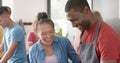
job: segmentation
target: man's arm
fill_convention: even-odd
[[[14,41],[10,43],[10,46],[8,50],[4,55],[0,62],[1,63],[7,63],[8,59],[12,56],[17,47],[19,43],[18,42],[14,42]]]

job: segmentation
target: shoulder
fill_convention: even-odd
[[[31,55],[32,54],[37,50],[37,44],[36,43],[32,45],[29,50]]]
[[[36,50],[34,49],[38,47],[38,42],[37,42],[31,46],[30,49],[31,50]]]
[[[61,36],[55,36],[55,37],[54,41],[58,43],[61,43],[63,45],[68,45],[70,42],[68,38]]]
[[[44,49],[43,48],[43,47],[40,42],[40,40],[37,41],[37,42],[30,47],[30,52],[33,52],[39,49],[40,50]]]
[[[54,40],[57,41],[61,41],[59,42],[64,41],[68,40],[68,38],[61,36],[55,36]]]
[[[108,39],[106,38],[110,39],[117,38],[117,40],[119,36],[118,35],[115,31],[111,26],[104,22],[103,22],[100,29],[99,36],[100,37],[103,39]]]
[[[16,33],[20,33],[18,34],[24,33],[24,32],[21,26],[16,23],[12,26],[11,31],[11,32]]]
[[[120,45],[120,42],[119,37],[115,31],[107,24],[104,22],[103,21],[99,34],[98,38],[97,42],[98,40],[97,46],[98,48],[102,59],[110,59],[114,57],[118,57],[119,55],[118,54],[120,53],[118,53]],[[108,44],[109,44],[109,45],[108,46]],[[113,46],[113,44],[114,44],[114,45]],[[114,54],[113,55],[113,53],[114,53]]]
[[[112,28],[110,27],[112,26],[110,26],[105,22],[103,21],[101,25],[102,28],[100,29],[106,30],[107,28],[107,30]]]
[[[30,32],[29,31],[28,36],[35,36],[35,33],[34,32]]]

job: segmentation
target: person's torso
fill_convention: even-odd
[[[50,56],[46,56],[45,61],[45,63],[59,63],[58,59],[57,59],[56,55],[52,55]],[[51,62],[51,60],[52,60],[52,61]]]
[[[112,30],[110,26],[103,22],[102,22],[101,26],[98,37],[97,36],[96,44],[95,42],[94,47],[95,51],[92,53],[96,53],[96,55],[99,61],[100,60],[102,59],[100,58],[104,56],[101,56],[100,47],[102,46],[100,44],[103,38],[104,37],[102,36],[107,37],[109,36],[104,35],[108,33],[108,30],[116,36],[116,33]],[[84,39],[83,37],[81,42],[84,44],[88,43],[87,44],[93,43],[94,39],[94,37],[96,34],[95,29],[96,31],[96,27],[89,32],[85,32]],[[108,39],[112,41],[113,38],[110,38]],[[119,56],[118,63],[119,63],[120,59],[120,58]],[[96,25],[95,25],[93,26],[98,26]],[[111,54],[110,58],[112,56]],[[105,39],[104,38],[104,40],[105,40]],[[118,42],[118,44],[119,44],[119,43]]]
[[[55,37],[55,39],[52,46],[53,46],[53,50],[54,50],[54,52],[59,62],[59,63],[68,63],[68,57],[67,57],[67,49],[66,49],[66,44],[63,43],[62,40],[59,40],[59,38],[58,37]],[[44,63],[44,61],[46,56],[46,53],[45,50],[43,47],[40,43],[39,41],[37,43],[32,46],[34,48],[34,51],[36,52],[32,53],[36,60],[37,59],[37,61],[36,61],[37,63]],[[61,42],[62,42],[62,43]],[[39,61],[38,61],[39,60]]]
[[[96,49],[95,49],[96,41],[97,41],[98,33],[99,33],[100,28],[102,21],[99,21],[99,22],[97,21],[95,23],[91,28],[89,31],[95,31],[90,33],[87,33],[88,31],[84,31],[82,36],[81,36],[81,42],[80,42],[80,58],[81,58],[81,61],[82,63],[100,63],[99,59],[98,58],[96,53]],[[94,39],[92,41],[86,42],[85,40],[87,40],[87,39]],[[96,34],[92,38],[90,37],[92,34]],[[88,38],[86,39],[86,38]],[[97,22],[98,22],[98,23]],[[93,29],[92,29],[93,28]],[[91,29],[92,29],[92,30]],[[95,33],[94,33],[95,32]],[[86,34],[86,35],[85,34]],[[91,35],[90,34],[91,34]]]
[[[22,62],[27,63],[26,53],[25,46],[25,41],[23,29],[17,24],[15,22],[11,28],[5,28],[4,31],[4,50],[7,51],[9,49],[10,45],[11,42],[15,41],[19,42],[19,43],[15,51],[12,56],[8,61],[8,63],[24,63]],[[20,41],[14,40],[12,39],[14,35],[13,33],[17,32],[16,31],[16,30],[20,32],[20,34],[19,32],[17,36],[15,34],[16,38],[18,38],[16,37],[20,35],[22,35],[22,39],[21,37]]]

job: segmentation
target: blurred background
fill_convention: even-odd
[[[75,37],[75,33],[79,30],[77,29],[72,27],[70,22],[68,20],[67,22],[66,14],[64,10],[65,4],[67,0],[0,0],[0,5],[3,6],[1,5],[5,6],[9,6],[12,10],[12,14],[11,18],[12,17],[14,21],[19,22],[17,21],[22,20],[23,22],[23,23],[25,30],[26,36],[31,30],[32,32],[31,24],[38,12],[44,12],[48,13],[48,14],[54,22],[55,24],[55,30],[57,35],[61,35],[67,37],[72,43]],[[120,15],[120,0],[88,0],[91,10],[95,10],[100,12],[102,16],[104,21],[105,21],[118,31],[119,34],[120,32],[120,19],[119,21]]]

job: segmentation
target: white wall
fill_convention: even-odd
[[[47,12],[47,0],[3,0],[3,5],[8,6],[12,8],[13,19],[16,20],[23,19],[25,21],[29,21],[33,20],[37,13],[40,12]]]
[[[119,18],[119,0],[93,0],[93,6],[94,4],[93,9],[94,10],[98,10],[102,15],[104,20],[106,20],[114,18]]]
[[[12,17],[14,21],[19,21],[17,20],[21,19],[25,22],[30,22],[34,19],[38,12],[47,12],[47,0],[4,0],[2,1],[3,5],[4,6],[9,6],[12,10]],[[27,33],[31,31],[31,26],[25,26],[25,29]]]
[[[71,22],[66,20],[67,29],[66,27],[67,31],[67,35],[68,34],[67,38],[69,38],[69,39],[73,44],[73,42],[75,38],[76,33],[79,31],[81,31],[76,28],[73,28]]]
[[[8,6],[12,9],[12,13],[13,12],[13,6],[14,4],[13,5],[14,1],[12,0],[2,0],[2,5],[4,6]],[[13,19],[13,13],[12,14],[11,16]]]
[[[31,21],[33,18],[34,20],[34,18],[38,12],[47,12],[47,0],[14,0],[14,9],[13,7],[14,13],[13,11],[14,15],[14,18],[15,20],[22,19],[25,21]]]

